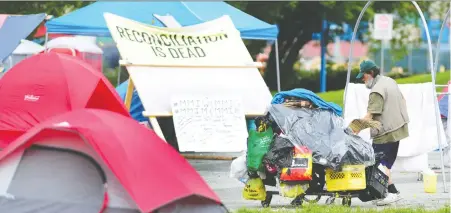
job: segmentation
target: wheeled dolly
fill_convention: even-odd
[[[262,201],[261,202],[262,207],[266,208],[270,206],[271,201],[273,197],[273,195],[279,195],[279,192],[277,191],[267,191],[266,194],[266,199]],[[303,201],[303,196],[298,196],[292,200],[291,205],[296,206],[302,206],[304,199]]]
[[[351,203],[352,198],[358,197],[359,194],[357,193],[339,192],[335,193],[331,192],[323,192],[319,193],[316,193],[301,195],[297,197],[292,200],[291,205],[299,207],[301,207],[304,202],[311,203],[309,204],[318,203],[322,196],[328,196],[328,197],[325,203],[326,205],[330,205],[335,203],[335,199],[337,198],[341,198],[342,200],[342,205],[345,206],[350,207],[352,202]],[[265,200],[261,201],[261,205],[265,208],[269,207],[273,196],[275,195],[279,195],[279,191],[267,191],[266,193],[267,195]],[[316,198],[312,199],[305,197],[308,196],[316,196]]]

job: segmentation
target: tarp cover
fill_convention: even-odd
[[[8,16],[0,29],[0,61],[2,61],[11,54],[20,43],[22,39],[24,39],[43,21],[45,17],[44,13],[40,14],[27,15],[15,16]]]
[[[338,105],[335,103],[331,102],[327,102],[311,91],[306,89],[301,88],[297,88],[289,91],[283,91],[276,94],[274,96],[272,100],[271,104],[279,104],[284,103],[286,98],[289,97],[294,97],[310,101],[313,105],[317,106],[317,108],[322,109],[329,110],[333,111],[336,115],[341,116],[342,114],[342,108]]]
[[[140,1],[108,2],[96,2],[60,17],[50,20],[45,24],[49,33],[58,33],[99,36],[110,36],[110,32],[107,27],[103,14],[107,12],[134,20],[138,22],[160,27],[164,27],[163,23],[153,17],[153,14],[162,15],[171,15],[183,26],[188,26],[202,23],[216,19],[224,15],[229,15],[232,19],[235,26],[241,33],[241,37],[247,39],[252,39],[273,40],[277,39],[278,29],[276,25],[271,25],[243,12],[236,8],[222,1],[210,2],[191,2],[169,1],[160,2],[152,1]]]
[[[313,153],[313,162],[334,169],[338,169],[343,165],[353,165],[364,164],[367,166],[374,165],[375,162],[374,151],[370,143],[357,136],[352,134],[348,129],[344,127],[344,121],[342,117],[335,115],[332,111],[318,109],[296,108],[287,107],[282,104],[274,104],[269,108],[269,112],[272,118],[281,129],[284,135],[296,146],[307,146]]]

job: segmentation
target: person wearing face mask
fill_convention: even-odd
[[[381,122],[381,128],[377,129],[371,129],[371,137],[373,141],[373,145],[374,153],[384,153],[384,157],[380,163],[387,168],[384,172],[388,175],[389,179],[388,193],[385,199],[375,201],[375,204],[380,206],[390,204],[399,201],[401,197],[399,192],[392,181],[390,171],[397,157],[399,145],[399,141],[409,136],[408,125],[409,121],[406,104],[405,100],[395,80],[389,77],[381,76],[379,67],[372,60],[365,60],[360,65],[360,71],[357,78],[362,80],[370,91],[367,113],[364,119],[370,119]]]

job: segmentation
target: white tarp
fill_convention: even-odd
[[[3,62],[5,70],[9,70],[10,69],[21,61],[35,54],[37,54],[41,52],[45,49],[44,47],[34,42],[26,40],[21,40],[21,42],[16,48],[10,56],[6,58]]]
[[[82,52],[100,54],[104,54],[101,48],[96,44],[96,37],[84,36],[69,36],[67,37],[59,37],[51,40],[47,43],[47,47],[48,49],[55,48],[71,48]]]
[[[127,69],[142,101],[147,115],[158,116],[171,115],[171,98],[176,95],[180,97],[185,95],[208,96],[236,96],[242,99],[245,114],[252,115],[263,115],[272,98],[271,94],[257,68],[205,68],[205,66],[244,66],[253,64],[253,60],[240,37],[239,31],[231,27],[233,24],[228,16],[199,25],[179,28],[161,28],[148,25],[105,12],[104,16],[108,27],[117,45],[122,58],[129,63],[136,64],[156,65],[158,67],[144,66],[128,66]],[[160,67],[160,66],[179,66],[181,67]]]
[[[21,42],[16,48],[13,52],[12,54],[29,55],[31,55],[39,53],[43,51],[44,51],[45,48],[42,46],[34,42],[26,40],[22,40]]]
[[[424,167],[424,163],[421,164],[411,162],[401,162],[410,158],[411,160],[418,159],[426,159],[424,155],[439,148],[439,142],[437,132],[437,119],[435,112],[437,109],[434,104],[437,99],[432,92],[434,85],[431,83],[423,83],[419,84],[398,84],[407,102],[408,113],[410,121],[409,124],[409,137],[401,141],[398,154],[399,160],[398,164],[405,170],[410,171],[417,170],[416,167]],[[362,118],[367,113],[367,109],[370,90],[366,88],[364,84],[355,84],[348,84],[346,100],[344,112],[346,123],[350,123],[354,118]],[[442,146],[445,146],[445,134],[442,123],[439,121],[439,129],[441,136]],[[358,135],[367,141],[371,141],[369,131],[365,130]],[[401,165],[408,165],[411,164],[417,165],[408,168]]]

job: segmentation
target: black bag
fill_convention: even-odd
[[[278,171],[279,172],[280,172],[282,168],[290,167],[291,166],[294,147],[294,145],[286,138],[278,136],[275,136],[275,139],[269,151],[266,153],[265,160],[273,165],[275,165]]]

